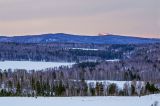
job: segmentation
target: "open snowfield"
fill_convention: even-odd
[[[23,69],[30,70],[34,69],[35,70],[39,70],[49,68],[53,68],[63,66],[69,66],[69,67],[73,65],[74,64],[76,63],[72,63],[58,62],[43,62],[37,61],[39,62],[35,61],[0,61],[0,69],[4,70],[7,69],[13,69],[11,70],[18,69]]]
[[[152,106],[150,105],[155,103],[156,100],[158,102],[158,106],[160,106],[160,95],[149,95],[151,96],[135,97],[119,97],[115,96],[99,97],[39,97],[36,99],[37,98],[27,97],[0,97],[0,106]]]

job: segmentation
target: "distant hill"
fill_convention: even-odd
[[[80,35],[76,35],[61,33],[57,33],[55,34],[50,34],[34,35],[18,36],[8,37],[4,36],[0,36],[0,42],[7,42],[24,43],[52,43],[56,42],[65,43],[77,43],[94,44],[137,44],[154,43],[160,43],[160,39],[156,38],[148,38],[132,37],[128,36],[114,35],[98,36],[90,36]]]

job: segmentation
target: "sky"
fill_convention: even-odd
[[[160,38],[160,0],[0,0],[0,35],[14,36],[19,35],[28,35],[48,33],[66,33],[75,34],[92,35],[96,35],[99,33],[107,33],[125,35],[129,36],[152,37]]]

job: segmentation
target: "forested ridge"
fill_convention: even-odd
[[[22,60],[41,61],[54,61],[77,62],[92,60],[97,61],[101,60],[116,59],[124,59],[130,56],[132,52],[135,52],[137,48],[138,50],[147,47],[145,46],[149,46],[149,44],[145,45],[136,45],[132,44],[124,45],[103,45],[89,44],[85,44],[65,43],[59,43],[39,44],[30,44],[6,43],[0,43],[0,60]],[[84,50],[87,48],[89,50]],[[150,44],[153,45],[155,44]],[[149,49],[152,47],[148,48]]]

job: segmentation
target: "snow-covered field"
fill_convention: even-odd
[[[117,62],[121,60],[119,59],[114,59],[110,60],[105,60],[108,62]]]
[[[69,66],[69,67],[73,65],[74,64],[76,63],[72,63],[58,62],[44,62],[30,61],[0,61],[0,69],[4,70],[7,69],[14,69],[12,70],[17,69],[23,69],[30,70],[34,69],[35,70],[39,70],[49,68],[51,68],[63,66]]]
[[[98,51],[100,49],[96,49],[84,48],[71,48],[69,49],[78,50],[76,49],[81,50],[83,50],[90,51],[88,50],[93,51]]]
[[[36,99],[37,98],[27,97],[0,97],[0,106],[150,106],[155,103],[158,102],[158,105],[156,106],[160,106],[160,95],[156,94],[158,95],[154,95],[139,97],[121,97],[115,96],[97,97],[39,97]]]

